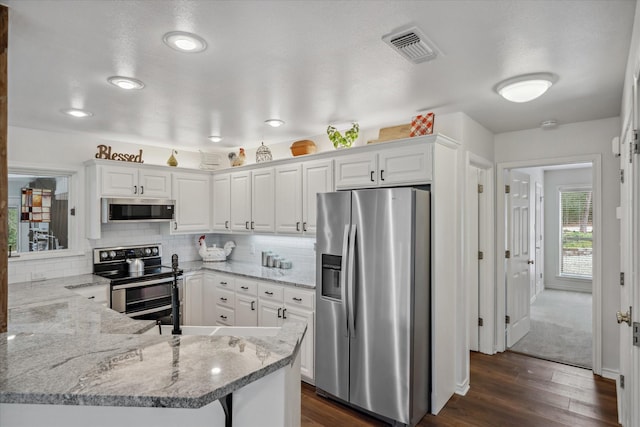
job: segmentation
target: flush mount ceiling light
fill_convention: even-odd
[[[113,85],[126,90],[138,90],[144,88],[145,84],[141,81],[133,78],[124,77],[120,76],[112,76],[106,80]]]
[[[223,138],[221,136],[213,135],[211,136],[209,136],[208,139],[212,142],[216,143],[221,142]]]
[[[557,76],[550,73],[538,73],[519,76],[511,78],[499,83],[495,89],[500,95],[511,102],[521,103],[531,101],[539,97],[547,91],[551,85],[557,81]]]
[[[94,114],[89,111],[80,109],[73,108],[70,108],[66,109],[62,109],[61,112],[67,115],[77,118],[84,118],[94,116],[92,115]]]
[[[275,128],[282,126],[285,122],[283,120],[277,119],[269,119],[265,121],[265,124]]]
[[[204,51],[206,49],[207,45],[206,41],[200,37],[192,33],[177,31],[176,31],[166,33],[163,37],[164,43],[173,49],[183,52],[192,53],[196,53]]]

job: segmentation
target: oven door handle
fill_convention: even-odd
[[[135,317],[153,313],[173,308],[172,307],[171,305],[165,305],[167,306],[163,306],[151,309],[133,312],[125,313],[127,316],[131,317]]]
[[[147,281],[135,282],[127,284],[121,285],[116,285],[112,287],[112,290],[127,289],[132,288],[143,287],[151,285],[166,283],[173,283],[173,279],[169,278],[162,278],[164,279],[151,280]],[[180,275],[179,280],[183,279]]]

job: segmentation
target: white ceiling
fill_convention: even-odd
[[[9,63],[9,125],[65,132],[88,132],[106,138],[142,144],[200,149],[285,142],[323,133],[330,122],[357,120],[364,129],[406,123],[419,111],[428,110],[440,114],[462,111],[494,133],[538,127],[543,120],[556,119],[559,124],[617,116],[620,110],[624,75],[636,4],[633,0],[558,1],[500,0],[438,1],[214,1],[0,0],[10,8]],[[380,37],[408,24],[416,24],[443,52],[435,61],[414,65],[389,48]],[[559,80],[543,97],[526,104],[513,104],[499,97],[492,88],[501,80],[518,75],[543,71],[558,74]],[[209,43],[206,52],[188,55],[168,48],[161,40],[164,33],[177,30],[197,33]],[[115,74],[138,78],[147,85],[142,91],[124,91],[108,84],[106,78]],[[60,113],[61,108],[82,107],[94,112],[94,117],[76,120]],[[286,125],[276,129],[267,127],[263,121],[272,117],[285,119]],[[222,144],[213,144],[206,139],[212,133],[224,136]]]

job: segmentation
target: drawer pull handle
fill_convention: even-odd
[[[241,286],[241,289],[246,290],[250,289],[246,286]]]
[[[227,285],[227,282],[223,281],[221,281],[220,284],[223,285]]]
[[[255,311],[255,301],[251,301],[251,310],[254,311]]]
[[[284,308],[282,313],[282,317],[283,319],[287,319],[286,314],[287,309],[285,308]]]
[[[292,299],[297,302],[302,302],[302,299],[301,298],[293,297]]]
[[[281,314],[282,308],[278,308],[278,312],[277,316],[278,318],[282,318]]]
[[[220,315],[220,319],[221,318],[225,320],[227,319],[227,316],[223,315]]]
[[[225,297],[220,297],[220,301],[221,300],[225,302],[227,301],[227,298]]]
[[[274,295],[273,294],[273,292],[267,291],[265,291],[265,295],[266,294],[270,296]]]

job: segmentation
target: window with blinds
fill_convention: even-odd
[[[584,189],[560,190],[560,238],[561,242],[560,259],[560,276],[586,278],[591,279],[592,275],[593,226],[592,190]]]

